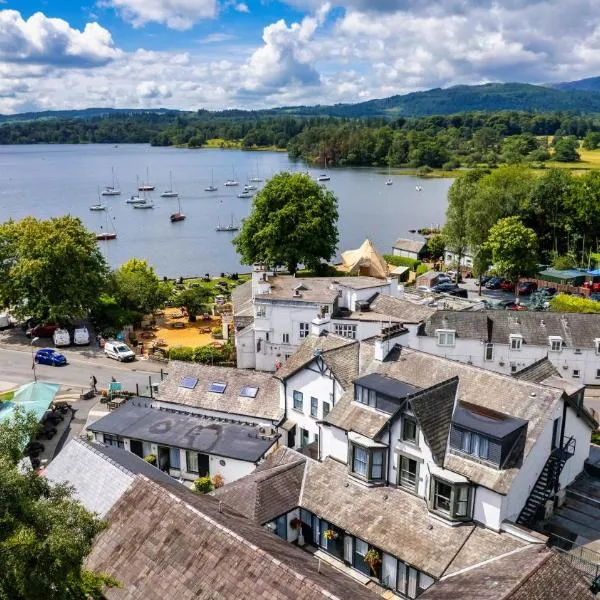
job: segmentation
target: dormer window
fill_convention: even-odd
[[[386,448],[369,448],[350,442],[349,444],[350,462],[350,472],[355,476],[366,481],[376,483],[385,481],[385,466]]]
[[[488,459],[489,455],[489,442],[487,438],[479,434],[468,431],[463,431],[462,434],[461,447],[461,451],[484,460]]]
[[[560,352],[562,349],[563,339],[559,336],[549,336],[548,340],[549,346],[551,351],[556,352]]]
[[[454,346],[455,342],[456,330],[450,330],[438,329],[437,331],[436,329],[437,343],[440,346]]]
[[[509,337],[509,341],[510,349],[513,350],[520,350],[523,342],[523,336],[519,334],[511,334]]]

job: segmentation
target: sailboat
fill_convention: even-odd
[[[422,190],[422,186],[418,185],[417,185],[415,189],[417,190],[415,191],[421,192]]]
[[[154,204],[151,198],[149,199],[147,198],[145,193],[144,192],[144,197],[140,202],[133,204],[133,208],[136,209],[152,209],[154,208]]]
[[[112,185],[106,187],[101,193],[102,196],[116,196],[121,194],[120,190],[116,184],[115,177],[115,171],[113,166],[112,168]]]
[[[247,199],[247,198],[251,198],[253,197],[253,193],[252,192],[245,189],[245,190],[237,195],[238,198]]]
[[[389,163],[388,168],[388,178],[386,182],[386,186],[387,184],[388,186],[393,184],[393,182],[391,178],[391,166]]]
[[[250,182],[254,183],[258,183],[262,182],[262,179],[260,179],[259,174],[259,170],[258,159],[257,162],[257,176],[253,177],[250,178]]]
[[[172,171],[170,171],[170,185],[168,190],[164,191],[161,195],[161,197],[166,198],[176,198],[178,197],[178,193],[173,190],[173,182]]]
[[[232,179],[229,179],[223,184],[227,187],[239,186],[239,182],[235,179],[235,171],[233,167],[232,169],[233,177]]]
[[[234,221],[234,217],[232,213],[231,216],[231,220],[229,225],[221,225],[220,220],[220,218],[217,227],[214,229],[218,232],[231,232],[238,231],[239,227],[238,226]]]
[[[331,178],[327,172],[321,174],[317,177],[317,181],[322,182],[326,181],[330,181]],[[327,170],[327,160],[325,157],[325,170]]]
[[[149,169],[147,166],[147,172],[146,183],[142,183],[142,184],[138,186],[138,190],[141,191],[151,191],[155,190],[155,186],[150,184],[149,181],[150,181],[149,174]]]
[[[106,220],[106,230],[103,230],[102,226],[100,227],[101,231],[96,234],[96,240],[102,241],[106,241],[113,240],[117,238],[117,234],[113,224],[111,232],[109,229],[109,219],[110,213],[108,210],[105,214]]]
[[[178,211],[170,215],[170,220],[172,223],[181,221],[185,220],[186,216],[182,213],[181,209],[181,205],[179,197],[177,197],[178,203]]]
[[[248,192],[249,191],[253,191],[257,190],[257,186],[252,184],[246,184],[244,187],[244,191]]]
[[[98,201],[96,204],[92,205],[89,207],[90,211],[103,211],[107,208],[106,207],[100,200],[100,194],[98,190]]]
[[[214,186],[214,171],[215,170],[211,169],[211,184],[205,188],[205,191],[211,192],[218,191],[218,188]]]

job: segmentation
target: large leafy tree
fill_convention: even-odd
[[[23,318],[30,317],[40,322],[46,321],[67,322],[74,318],[83,317],[93,305],[105,282],[108,271],[107,266],[96,242],[94,235],[87,231],[79,219],[68,216],[39,220],[30,216],[20,221],[8,221],[0,226],[0,304],[11,308],[16,317]]]
[[[293,174],[285,172],[275,175],[256,196],[249,217],[244,220],[240,233],[234,240],[234,244],[244,263],[264,262],[274,266],[286,266],[291,273],[295,273],[300,263],[316,270],[323,261],[330,260],[335,253],[338,240],[337,222],[338,218],[337,199],[331,192],[319,185],[306,175],[297,173]]]
[[[513,216],[498,221],[490,230],[488,239],[485,246],[491,254],[492,260],[497,271],[502,275],[515,282],[516,288],[520,277],[534,275],[537,269],[538,257],[538,240],[534,231],[524,225],[519,217]]]
[[[195,287],[189,287],[179,293],[175,298],[175,302],[187,309],[190,321],[194,323],[197,315],[207,312],[209,303],[212,295],[210,290],[202,286]]]
[[[106,525],[72,498],[71,491],[66,485],[55,485],[31,470],[22,470],[18,466],[24,443],[36,431],[37,423],[34,416],[18,411],[14,419],[0,423],[0,554],[2,565],[0,572],[0,600],[101,600],[103,587],[119,585],[111,577],[86,570],[83,565],[85,558],[91,549],[93,539]]]

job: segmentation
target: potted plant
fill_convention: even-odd
[[[147,454],[149,455],[145,456],[144,460],[150,464],[156,466],[157,458],[155,454]]]
[[[302,522],[299,518],[295,517],[290,521],[290,525],[292,529],[296,530],[298,535],[297,542],[299,546],[304,546],[305,542],[303,535],[302,528]]]
[[[323,536],[326,540],[331,541],[335,540],[338,536],[337,532],[331,529],[328,529],[323,532]]]
[[[379,563],[381,563],[381,558],[377,550],[373,549],[369,549],[365,555],[363,561],[368,564],[374,576],[377,576],[376,568]]]

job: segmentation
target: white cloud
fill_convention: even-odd
[[[99,5],[113,7],[121,14],[123,18],[138,28],[150,22],[164,24],[171,29],[180,30],[188,30],[197,22],[204,19],[210,19],[216,17],[218,11],[217,0],[101,0]]]
[[[239,2],[234,5],[234,9],[238,12],[243,13],[249,13],[250,11],[249,7],[248,6],[245,2]]]
[[[200,39],[198,43],[207,44],[216,43],[220,43],[234,39],[235,39],[235,36],[231,34],[221,33],[214,33],[206,36]]]
[[[144,81],[137,84],[136,91],[140,98],[147,100],[158,100],[167,99],[172,97],[172,93],[168,87],[164,84],[159,84],[154,81]]]
[[[73,29],[65,20],[47,17],[42,13],[35,13],[25,21],[19,12],[14,10],[0,10],[0,61],[30,64],[51,65],[66,67],[96,66],[105,64],[119,57],[120,52],[115,48],[110,32],[96,23],[87,23],[83,31]]]

